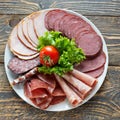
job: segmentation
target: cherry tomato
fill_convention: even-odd
[[[39,58],[40,56],[40,62],[42,65],[49,66],[47,67],[53,66],[58,62],[59,58],[59,53],[57,49],[53,46],[47,46],[43,47],[40,51]]]

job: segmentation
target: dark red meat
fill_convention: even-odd
[[[16,74],[21,74],[26,72],[32,69],[40,64],[39,59],[39,57],[29,60],[23,60],[16,57],[15,57],[11,59],[8,64],[8,68]]]
[[[90,72],[99,68],[103,66],[104,66],[106,60],[106,56],[105,56],[104,52],[101,52],[98,56],[93,59],[88,59],[82,62],[81,63],[81,64],[76,65],[75,68],[76,69],[82,72]]]

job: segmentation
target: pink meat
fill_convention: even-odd
[[[40,73],[37,75],[39,79],[43,81],[49,85],[48,88],[49,93],[51,93],[52,94],[56,86],[56,79],[54,75],[47,75],[49,74],[46,75],[42,73]]]
[[[38,88],[38,89],[31,90],[31,82],[26,82],[24,86],[24,92],[27,97],[31,99],[32,98],[44,98],[48,96],[46,91],[44,90],[46,89],[41,88],[43,89]]]
[[[79,64],[75,66],[75,70],[76,68],[78,71],[85,72],[89,72],[97,69],[101,67],[105,64],[106,60],[106,56],[105,56],[104,52],[101,52],[98,56],[93,59],[87,59]]]
[[[67,84],[66,83],[64,79],[57,75],[55,75],[56,78],[61,87],[65,93],[68,100],[71,104],[72,106],[76,106],[83,101],[82,100]]]
[[[78,80],[82,81],[86,84],[92,87],[93,86],[95,86],[98,80],[95,78],[91,77],[91,76],[81,72],[77,70],[73,69],[74,70],[70,73],[77,78],[78,78]]]
[[[53,98],[50,104],[53,105],[63,102],[66,98],[66,96],[56,96],[58,97],[53,97]]]
[[[78,89],[81,94],[86,95],[90,92],[92,88],[91,87],[87,85],[83,82],[78,79],[70,74],[66,74],[62,76],[62,77],[75,87],[77,89]]]

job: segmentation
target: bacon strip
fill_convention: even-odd
[[[91,90],[92,88],[87,85],[73,76],[70,74],[66,74],[62,76],[64,77],[63,78],[73,85],[73,86],[79,90],[83,95],[87,95]]]
[[[68,100],[71,104],[72,106],[76,106],[83,101],[82,100],[70,87],[69,87],[64,80],[64,79],[59,76],[55,74],[55,76],[58,82],[65,93],[67,98],[68,98]]]
[[[98,80],[95,78],[91,77],[91,76],[81,72],[77,70],[73,69],[72,73],[71,71],[72,75],[73,75],[77,78],[82,81],[88,85],[92,87],[95,86]]]

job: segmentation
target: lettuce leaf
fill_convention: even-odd
[[[39,72],[44,72],[46,74],[50,74],[55,73],[61,76],[61,75],[65,74],[65,73],[70,71],[73,70],[73,66],[75,63],[79,63],[85,59],[85,57],[84,53],[80,47],[79,49],[76,45],[75,41],[73,39],[71,40],[66,37],[62,36],[60,32],[54,31],[48,31],[50,32],[46,32],[44,36],[39,37],[39,44],[37,48],[39,52],[40,51],[42,47],[49,45],[52,45],[57,48],[60,54],[60,58],[59,59],[58,64],[54,65],[56,66],[50,67],[42,66],[38,68]]]

